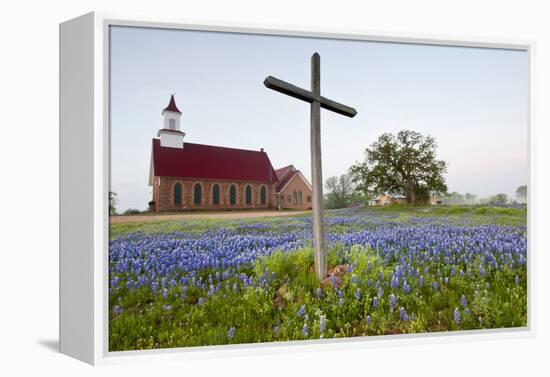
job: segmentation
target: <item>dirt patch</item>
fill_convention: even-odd
[[[130,215],[126,216],[122,215],[116,216],[110,216],[110,223],[116,224],[123,223],[130,223],[153,222],[175,220],[192,220],[215,219],[243,219],[269,217],[281,217],[292,216],[310,213],[312,211],[277,211],[245,211],[205,213],[164,214],[136,215]]]

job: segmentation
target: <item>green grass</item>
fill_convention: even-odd
[[[257,282],[274,272],[274,280],[264,286],[243,288],[243,283],[235,277],[225,281],[222,290],[202,302],[198,301],[205,293],[189,287],[183,301],[180,296],[183,292],[179,285],[170,288],[167,299],[153,294],[149,288],[141,288],[130,293],[124,285],[110,294],[109,351],[297,340],[306,339],[430,332],[527,326],[527,268],[490,270],[484,279],[477,273],[479,262],[457,266],[465,271],[470,268],[474,273],[452,276],[449,282],[436,291],[431,286],[438,268],[448,277],[451,267],[447,264],[431,264],[424,286],[404,295],[400,289],[383,286],[384,292],[377,309],[372,308],[372,299],[379,294],[373,283],[381,271],[385,282],[399,263],[397,256],[388,263],[380,259],[375,250],[360,246],[344,249],[339,243],[328,248],[327,259],[329,267],[353,261],[353,272],[344,275],[342,288],[343,304],[335,290],[330,287],[323,289],[321,298],[317,297],[318,281],[313,272],[313,253],[310,245],[292,252],[277,251],[258,260],[252,265],[238,269]],[[423,206],[416,207],[390,206],[355,210],[351,213],[374,222],[357,225],[330,224],[329,231],[336,233],[357,230],[353,227],[374,227],[381,223],[405,223],[425,219],[460,225],[493,224],[511,226],[526,226],[526,209],[495,208],[480,206],[439,207]],[[119,224],[110,224],[110,238],[116,238],[128,233],[167,234],[173,235],[179,232],[187,236],[217,229],[232,229],[241,234],[246,234],[248,226],[259,223],[266,224],[265,232],[284,232],[295,224],[303,224],[310,214],[279,218],[228,220],[188,220]],[[461,307],[461,324],[453,322],[453,312],[460,304],[462,294],[468,297],[468,316]],[[393,292],[399,297],[398,307],[391,311],[387,295]],[[399,318],[399,307],[404,307],[414,320],[404,321]],[[327,218],[339,217],[340,210],[325,211]],[[114,314],[112,309],[115,304],[125,308],[121,314]],[[418,277],[407,277],[409,284],[418,286]],[[213,270],[203,270],[197,275],[205,279]],[[322,333],[320,327],[321,318],[326,318],[326,328]],[[228,337],[228,330],[235,327],[235,338]],[[306,310],[303,316],[296,315],[303,305]],[[370,316],[372,323],[366,324],[365,317]],[[233,283],[238,285],[237,293],[233,291]],[[355,296],[359,288],[361,294],[359,300]],[[303,332],[307,323],[307,337]],[[514,283],[517,275],[520,283]]]
[[[486,224],[509,225],[513,226],[526,225],[526,219],[527,213],[526,209],[505,208],[481,206],[417,206],[394,205],[381,207],[371,207],[355,210],[360,215],[397,216],[392,221],[405,222],[414,217],[438,217],[458,223],[469,222],[473,224]],[[198,233],[219,227],[231,229],[243,224],[253,224],[259,222],[275,225],[284,224],[290,224],[294,221],[311,216],[311,214],[297,214],[289,216],[281,217],[252,218],[236,220],[210,219],[162,220],[153,222],[131,223],[115,223],[110,225],[109,234],[111,238],[134,232],[155,233],[162,233],[185,232],[189,231]],[[340,210],[325,210],[325,216],[329,218],[337,216]],[[346,227],[341,231],[348,231]]]
[[[488,282],[494,288],[478,287],[477,276],[453,277],[448,286],[435,293],[427,282],[422,290],[406,296],[400,295],[399,307],[403,305],[416,320],[405,322],[400,320],[398,310],[390,310],[388,299],[380,299],[378,309],[372,310],[372,298],[377,295],[376,288],[366,286],[369,279],[376,280],[380,270],[387,277],[394,266],[385,266],[371,250],[355,247],[345,259],[353,258],[356,262],[354,273],[345,275],[342,288],[345,303],[340,306],[338,296],[332,288],[325,289],[320,300],[316,295],[318,283],[312,271],[313,258],[312,249],[306,248],[290,253],[277,252],[256,262],[252,272],[256,280],[267,270],[274,272],[278,279],[267,288],[249,288],[245,292],[233,293],[231,289],[225,289],[199,305],[188,291],[188,301],[183,302],[173,295],[180,292],[175,288],[167,300],[156,300],[144,290],[127,297],[123,292],[113,298],[127,309],[115,318],[111,315],[109,344],[111,350],[139,349],[296,340],[305,339],[303,332],[304,316],[298,317],[297,313],[303,304],[308,318],[308,338],[353,336],[432,332],[462,329],[517,327],[526,325],[526,279],[525,270],[520,276],[522,284],[514,285],[515,271],[497,271]],[[463,317],[460,326],[453,322],[453,311],[460,301],[462,294],[476,298],[468,304],[472,314]],[[344,261],[337,247],[329,250],[329,265],[333,266]],[[281,286],[284,294],[282,307],[274,307],[274,300]],[[321,334],[319,324],[321,314],[327,318],[325,331]],[[236,329],[234,339],[227,339],[230,326]],[[354,293],[361,288],[361,299],[357,300]],[[367,326],[365,319],[369,314],[373,323]],[[167,303],[171,309],[164,309]]]

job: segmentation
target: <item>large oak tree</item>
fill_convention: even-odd
[[[409,130],[401,130],[396,135],[385,133],[365,151],[365,159],[350,168],[357,189],[361,189],[366,193],[372,192],[379,193],[386,192],[392,194],[399,194],[405,196],[408,204],[415,204],[427,200],[432,195],[446,195],[447,187],[443,176],[447,168],[447,163],[436,158],[437,144],[434,138],[430,136],[424,136],[418,132]]]

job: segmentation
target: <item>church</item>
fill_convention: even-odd
[[[278,209],[311,209],[311,186],[302,173],[291,165],[275,170],[267,154],[262,148],[258,150],[248,150],[184,142],[185,133],[181,129],[180,123],[182,113],[178,108],[173,94],[167,107],[162,110],[163,125],[152,142],[149,178],[149,183],[153,191],[150,209],[156,212],[176,211]]]

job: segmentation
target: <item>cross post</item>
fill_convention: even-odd
[[[321,108],[323,108],[349,117],[353,117],[358,113],[355,109],[321,96],[320,79],[320,54],[314,53],[311,59],[311,90],[309,91],[273,77],[269,75],[264,81],[264,85],[268,88],[304,101],[310,103],[310,137],[311,159],[312,185],[313,190],[312,195],[313,223],[313,241],[315,260],[315,271],[319,280],[325,279],[327,273],[324,228],[323,207],[323,191],[322,168],[320,129]]]

